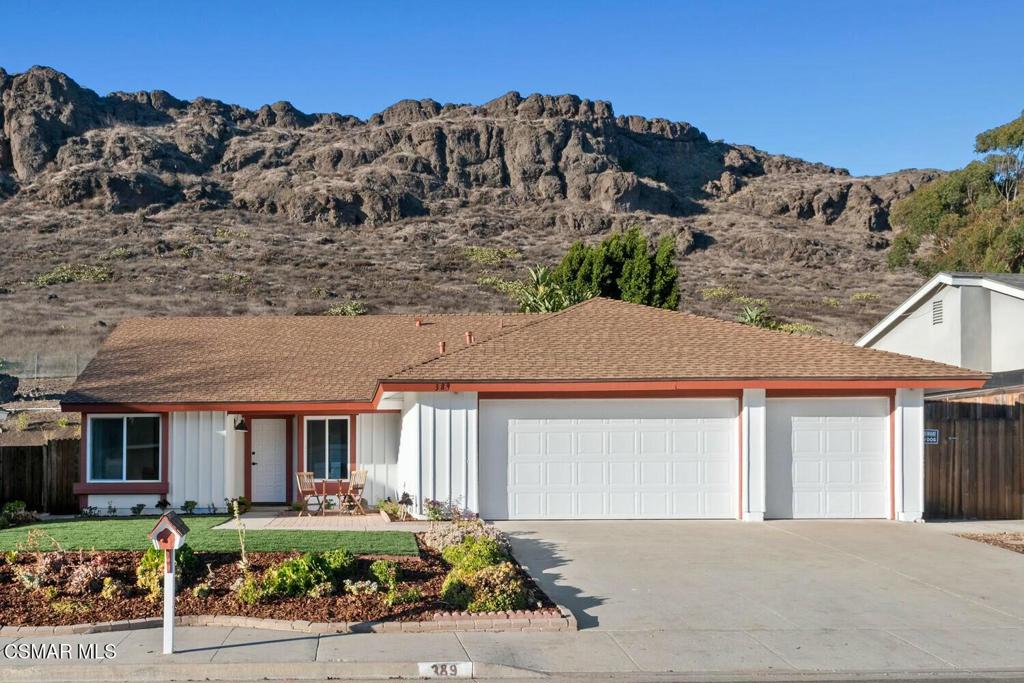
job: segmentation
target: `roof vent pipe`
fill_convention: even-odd
[[[439,341],[438,344],[438,350],[439,354],[444,354],[445,352],[445,342],[443,341]]]
[[[423,319],[421,317],[417,317],[415,320],[415,325],[417,328],[422,327],[423,323]]]
[[[465,341],[467,345],[469,345],[473,344],[474,339],[473,332],[471,331],[466,331],[465,334]]]

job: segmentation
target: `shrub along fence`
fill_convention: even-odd
[[[29,510],[54,514],[71,514],[79,511],[77,498],[72,491],[79,474],[79,439],[50,440],[46,445],[26,446],[0,446],[0,504],[15,500],[25,501]]]
[[[1022,393],[1008,393],[991,396],[956,400],[926,401],[926,428],[938,430],[938,444],[925,445],[925,517],[932,519],[972,518],[977,519],[1018,519],[1024,517],[1024,414],[1021,403]]]

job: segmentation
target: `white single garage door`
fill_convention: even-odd
[[[771,399],[767,401],[766,506],[766,518],[884,518],[888,516],[889,426],[889,399],[885,397],[863,398],[825,398]]]
[[[730,399],[640,399],[636,400],[554,399],[550,400],[481,400],[480,405],[480,502],[482,516],[491,519],[607,519],[659,518],[735,518],[738,506],[738,456],[737,401]]]

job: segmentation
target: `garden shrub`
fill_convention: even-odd
[[[440,595],[443,601],[459,609],[463,610],[467,609],[469,604],[473,598],[473,590],[469,583],[470,579],[469,573],[456,570],[452,570],[448,574],[443,582]]]
[[[262,601],[267,595],[263,582],[256,576],[248,573],[238,586],[236,591],[237,597],[242,604],[252,605]]]
[[[356,559],[352,553],[343,548],[333,550],[324,552],[321,556],[327,571],[331,574],[331,579],[336,587],[340,587],[345,579],[351,578],[354,573],[356,565]]]
[[[36,515],[28,510],[25,501],[15,500],[5,504],[0,512],[0,516],[6,519],[12,526],[17,525],[26,524],[37,521]]]
[[[464,539],[460,544],[450,546],[442,552],[443,559],[455,569],[467,572],[474,572],[483,568],[501,563],[508,559],[508,554],[494,539],[484,536],[471,536]]]
[[[345,592],[354,595],[360,595],[376,593],[378,589],[377,583],[372,581],[367,580],[353,581],[349,579],[346,579],[343,584]]]
[[[397,587],[399,576],[399,568],[396,562],[389,560],[380,559],[373,562],[369,569],[370,575],[382,586],[390,593],[394,591]]]
[[[287,560],[267,570],[263,578],[264,587],[267,595],[277,597],[290,597],[307,595],[319,584],[330,581],[331,577],[327,569],[326,564],[322,557],[307,553],[298,557]]]
[[[451,546],[461,544],[467,537],[487,537],[493,539],[505,552],[509,552],[510,546],[507,535],[495,526],[486,524],[480,519],[455,522],[449,525],[435,525],[423,534],[422,538],[427,545],[438,551],[442,551]]]
[[[315,598],[327,597],[335,593],[336,589],[336,585],[330,581],[326,581],[316,585],[309,591],[308,596]]]
[[[378,502],[377,505],[378,510],[383,512],[388,515],[389,518],[394,519],[400,519],[402,512],[402,506],[397,502],[389,500],[383,500]]]
[[[192,588],[192,593],[194,597],[201,599],[205,599],[211,594],[212,588],[208,582],[202,582]]]
[[[88,561],[74,567],[66,584],[69,592],[77,594],[95,593],[102,590],[105,579],[110,572],[110,568],[101,556],[95,556]]]
[[[473,574],[469,583],[474,595],[466,608],[471,612],[485,612],[522,609],[527,605],[527,590],[516,566],[508,561],[500,564],[484,568]]]
[[[164,552],[150,547],[144,554],[136,568],[137,586],[146,591],[151,598],[157,597],[162,593],[164,570]],[[181,587],[195,575],[199,565],[199,561],[190,547],[186,544],[175,553],[175,578],[176,586]]]
[[[523,609],[527,603],[527,589],[516,566],[510,562],[505,562],[473,571],[453,569],[446,578],[442,586],[441,596],[444,601],[460,609],[472,612],[486,612]]]
[[[127,595],[128,590],[124,583],[115,578],[108,576],[103,579],[103,583],[100,592],[100,597],[107,600],[119,599]]]
[[[47,585],[59,582],[62,570],[64,569],[66,562],[65,554],[63,552],[55,551],[43,553],[37,559],[35,571],[42,585]]]
[[[391,606],[419,602],[423,597],[422,591],[417,588],[413,587],[402,591],[390,591],[384,598],[385,605]]]

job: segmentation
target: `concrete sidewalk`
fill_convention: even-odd
[[[976,673],[1024,673],[1024,628],[990,628],[981,633],[934,629],[801,629],[762,631],[665,630],[657,631],[592,631],[558,633],[341,634],[320,636],[228,627],[179,627],[174,656],[160,655],[161,630],[153,629],[116,633],[37,638],[3,639],[0,643],[0,681],[191,680],[417,678],[423,675],[421,663],[456,663],[460,674],[483,678],[527,678],[561,674],[588,674],[625,677],[676,673],[694,677],[731,675],[781,679],[838,674],[871,676],[905,674],[958,677]],[[108,644],[113,647],[113,658],[95,660]],[[37,649],[51,644],[57,646],[50,654]],[[80,653],[79,645],[96,649]],[[63,656],[58,647],[67,644]]]

